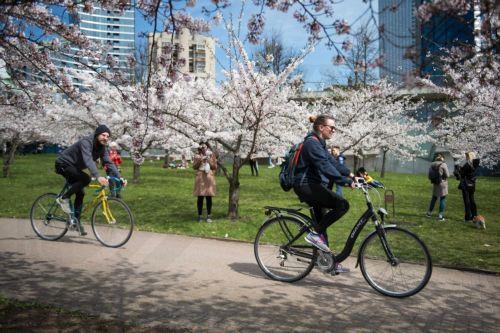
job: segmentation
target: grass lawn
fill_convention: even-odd
[[[192,196],[194,177],[193,170],[173,170],[161,168],[162,161],[146,161],[141,169],[141,184],[129,184],[123,193],[124,199],[131,207],[137,221],[137,229],[149,231],[252,241],[265,216],[262,207],[268,205],[287,207],[297,207],[301,205],[293,192],[282,192],[277,180],[278,168],[270,169],[261,165],[259,177],[251,177],[249,166],[244,167],[241,173],[240,219],[235,223],[225,218],[227,211],[228,184],[224,177],[217,177],[218,195],[214,198],[213,209],[214,224],[197,223],[196,198]],[[479,212],[486,217],[487,230],[479,230],[463,222],[463,205],[457,181],[450,180],[450,193],[447,199],[446,222],[437,222],[435,218],[429,219],[424,216],[428,206],[432,187],[425,175],[388,174],[383,181],[388,189],[395,190],[396,217],[391,218],[405,227],[416,232],[428,245],[435,264],[454,267],[483,269],[500,272],[500,213],[499,209],[500,187],[500,178],[478,178],[476,200]],[[63,178],[53,172],[56,155],[37,155],[17,156],[10,179],[0,178],[0,216],[27,218],[32,203],[37,196],[47,191],[58,192],[63,184]],[[340,251],[354,223],[366,208],[361,191],[345,189],[344,194],[349,201],[351,209],[346,216],[329,228],[329,236],[335,252]],[[130,160],[124,160],[123,174],[127,179],[132,179],[132,165]],[[369,224],[364,232],[373,230]],[[379,175],[373,173],[374,179]]]

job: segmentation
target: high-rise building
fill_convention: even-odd
[[[129,56],[133,56],[135,51],[135,17],[133,8],[131,7],[123,11],[115,10],[108,10],[97,6],[89,13],[83,11],[83,5],[78,4],[78,22],[70,16],[68,23],[78,24],[81,32],[96,43],[101,43],[107,46],[107,55],[114,57],[117,63],[116,70],[120,71],[131,83],[134,79],[134,72],[127,64]],[[93,68],[85,68],[81,63],[85,63],[85,59],[77,59],[76,54],[79,48],[71,47],[71,51],[67,53],[52,54],[52,60],[57,67],[62,68],[78,69],[78,71],[91,73],[95,70],[99,71],[104,70],[109,66],[103,63],[96,65],[92,65]],[[74,85],[82,86],[78,79],[73,78]]]
[[[478,10],[472,5],[478,0],[471,0],[471,10],[465,15],[458,18],[445,14],[434,15],[429,21],[423,24],[419,24],[415,16],[416,9],[426,0],[379,0],[379,22],[383,29],[383,35],[380,41],[380,51],[384,57],[384,61],[380,71],[381,77],[387,78],[391,81],[397,83],[403,82],[405,75],[411,73],[430,78],[435,84],[444,84],[443,72],[440,68],[439,59],[445,49],[460,45],[475,45],[474,30],[480,18]]]
[[[152,70],[154,71],[159,68],[161,61],[161,57],[167,54],[167,58],[173,56],[175,60],[178,60],[179,66],[179,72],[190,75],[195,78],[202,78],[215,81],[215,43],[213,38],[197,34],[191,34],[188,29],[183,29],[172,37],[172,34],[167,32],[159,33],[150,33],[148,36],[148,54],[152,54]],[[151,53],[153,42],[153,35],[155,47]]]
[[[379,0],[379,23],[383,30],[383,35],[379,42],[380,53],[383,57],[383,63],[380,69],[380,77],[398,83],[403,82],[404,76],[416,69],[416,64],[408,56],[409,50],[417,45],[416,33],[417,31],[417,22],[413,12],[416,6],[417,0],[403,0],[399,1],[389,0]]]

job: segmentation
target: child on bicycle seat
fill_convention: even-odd
[[[356,175],[357,177],[364,178],[365,182],[369,184],[374,187],[383,187],[383,185],[382,183],[378,181],[373,179],[368,173],[364,167],[359,167],[356,173]]]
[[[328,242],[326,230],[332,224],[343,216],[349,210],[349,204],[347,200],[327,188],[330,180],[338,184],[351,186],[354,189],[353,175],[347,167],[341,164],[332,157],[326,146],[326,141],[332,137],[335,131],[335,123],[333,117],[326,115],[320,115],[309,119],[313,124],[313,130],[305,137],[303,147],[299,157],[294,176],[294,191],[301,201],[305,202],[313,208],[317,225],[315,226],[316,232],[311,232],[304,238],[307,242],[324,251],[329,252]],[[323,211],[324,207],[330,209],[325,215]]]
[[[108,185],[108,180],[99,174],[95,161],[100,159],[103,166],[110,170],[110,174],[118,178],[121,177],[120,173],[109,157],[108,151],[106,146],[111,133],[110,129],[105,125],[99,125],[93,134],[84,137],[60,153],[55,162],[55,169],[57,173],[63,176],[70,185],[68,190],[60,197],[57,200],[63,211],[70,214],[71,210],[69,198],[75,193],[74,210],[74,214],[75,218],[79,219],[85,193],[83,189],[90,183],[91,179],[89,175],[81,170],[88,169],[93,177],[96,178],[101,185]],[[81,226],[81,234],[86,236],[86,233]],[[123,185],[126,186],[126,180]]]

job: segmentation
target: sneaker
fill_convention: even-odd
[[[203,217],[201,214],[198,218],[198,223],[204,222],[203,221]]]
[[[438,216],[438,221],[445,221],[445,218],[441,215]]]
[[[426,217],[431,218],[431,214],[432,213],[428,212],[426,213]]]
[[[71,212],[71,208],[69,199],[65,199],[61,197],[58,197],[56,200],[57,204],[59,204],[62,210],[66,213],[70,214]]]
[[[305,241],[315,246],[319,249],[326,252],[330,252],[330,250],[323,235],[318,234],[314,232],[310,232],[305,238]]]
[[[87,234],[87,233],[84,229],[83,225],[80,225],[79,231],[81,236],[86,236]]]
[[[336,274],[343,273],[349,273],[350,271],[350,269],[343,267],[340,263],[336,263],[335,266],[335,267],[332,272],[332,273]]]
[[[208,223],[212,223],[212,220],[210,215],[208,215],[206,221]]]

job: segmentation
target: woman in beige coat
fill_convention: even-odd
[[[434,208],[436,202],[438,198],[440,199],[439,206],[439,210],[438,221],[445,221],[444,217],[444,213],[446,204],[446,197],[448,194],[448,183],[449,173],[447,165],[444,161],[444,155],[438,154],[433,162],[429,168],[428,177],[431,181],[438,172],[440,181],[439,183],[433,183],[433,189],[432,196],[427,214],[426,213],[427,217],[431,217],[431,214]]]
[[[198,213],[198,222],[202,222],[203,218],[203,201],[205,197],[206,199],[207,215],[206,222],[211,223],[212,196],[216,195],[215,171],[217,168],[217,162],[215,154],[212,153],[209,146],[205,141],[199,144],[198,153],[194,156],[193,167],[196,171],[196,174],[193,194],[198,197],[197,203]]]

